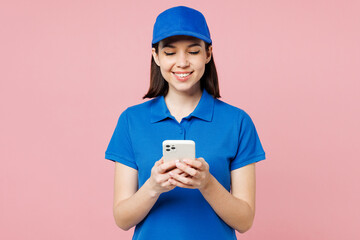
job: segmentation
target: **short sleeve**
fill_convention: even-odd
[[[252,163],[260,161],[265,159],[265,154],[254,124],[251,118],[246,112],[242,111],[239,116],[239,122],[240,126],[239,133],[238,149],[236,155],[232,161],[231,160],[230,170],[234,170]]]
[[[129,126],[128,121],[127,110],[125,110],[120,116],[113,134],[105,153],[105,159],[118,162],[133,168],[137,170],[138,168],[135,160],[129,132]]]

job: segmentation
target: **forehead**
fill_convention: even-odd
[[[160,41],[159,43],[159,47],[160,46],[172,45],[180,42],[183,41],[189,42],[190,44],[193,43],[197,43],[203,46],[205,45],[204,41],[195,37],[190,36],[186,36],[180,35],[179,36],[175,36],[169,37]]]

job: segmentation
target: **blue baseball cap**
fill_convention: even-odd
[[[202,13],[194,9],[188,7],[182,6],[178,6],[166,10],[159,14],[154,25],[153,34],[152,45],[168,37],[179,35],[193,36],[211,44],[212,42],[207,24],[205,18]]]

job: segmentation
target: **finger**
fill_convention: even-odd
[[[178,187],[185,188],[194,189],[194,187],[186,184],[182,184],[184,183],[178,181],[175,179],[171,178],[170,180],[169,178],[169,182],[173,185]]]
[[[186,173],[192,176],[194,176],[194,177],[199,175],[199,172],[195,169],[186,164],[179,162],[177,162],[176,165],[176,167],[180,169]]]
[[[202,161],[198,159],[183,159],[183,163],[184,162],[189,165],[193,167],[194,168],[201,170],[202,170],[203,165],[204,165]]]
[[[176,167],[175,162],[176,161],[166,161],[168,162],[164,162],[157,167],[158,171],[158,173],[162,173],[161,174],[166,172]]]
[[[174,168],[174,169],[169,172],[169,173],[172,172],[176,174],[180,174],[184,173],[181,169],[177,168]]]
[[[169,180],[171,179],[169,179],[160,185],[164,188],[170,189],[175,187],[174,184],[173,186]]]
[[[168,173],[170,173],[171,172],[175,174],[178,174],[185,177],[189,176],[191,176],[180,169],[176,168],[172,170]]]
[[[193,181],[191,178],[192,177],[185,177],[181,175],[170,173],[171,178],[176,180],[181,183],[186,185],[191,186]]]
[[[180,173],[182,174],[178,174],[181,176],[186,177],[190,176],[190,175],[184,172]]]
[[[160,185],[166,182],[171,176],[167,174],[156,174],[154,177],[156,183]]]
[[[155,166],[159,166],[162,162],[162,159],[159,160],[155,162]]]

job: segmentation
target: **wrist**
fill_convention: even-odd
[[[199,189],[201,192],[205,192],[209,191],[209,190],[213,184],[215,179],[211,174],[210,174],[209,178],[205,185]]]
[[[154,186],[155,186],[152,182],[150,178],[143,184],[146,185],[146,191],[151,198],[157,198],[162,194],[157,191],[156,190]]]

